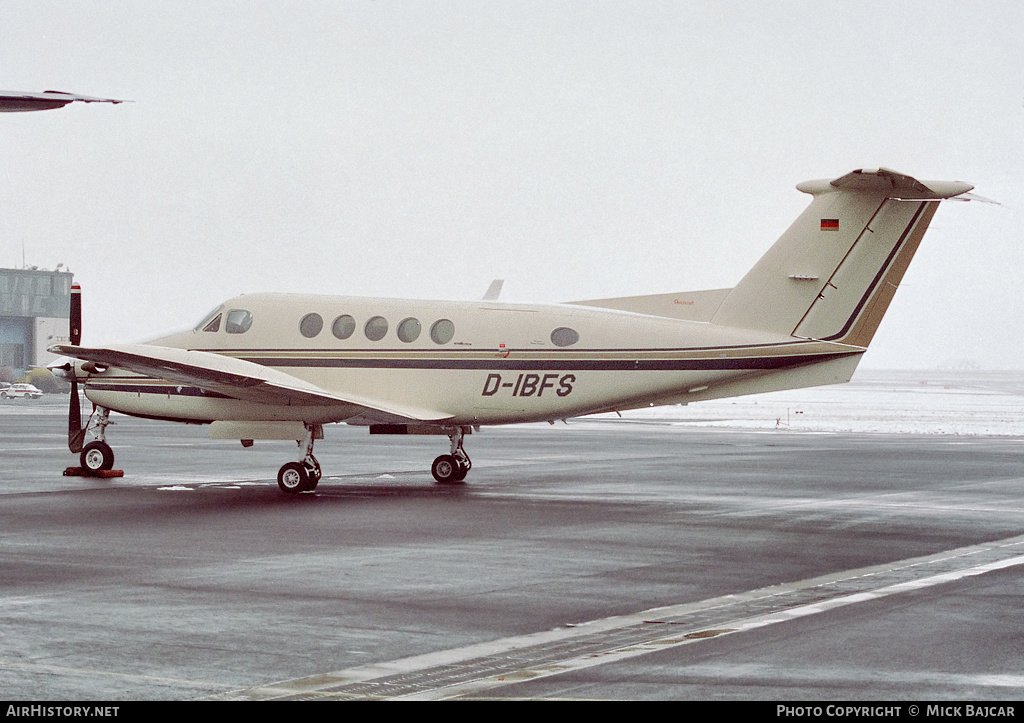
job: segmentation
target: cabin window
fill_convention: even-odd
[[[431,327],[430,332],[430,336],[433,341],[438,344],[446,344],[454,337],[455,329],[454,323],[450,320],[446,319],[442,319],[435,322]]]
[[[566,327],[559,327],[552,332],[550,337],[553,344],[560,347],[566,347],[576,344],[579,340],[579,333],[574,329]]]
[[[316,337],[321,331],[323,327],[323,319],[318,313],[310,313],[301,318],[300,325],[300,331],[304,337],[309,338]]]
[[[400,322],[397,328],[397,335],[400,340],[407,343],[411,343],[417,339],[421,332],[421,325],[418,319],[409,317]]]
[[[365,336],[371,341],[378,341],[384,338],[388,330],[388,322],[384,317],[378,316],[374,316],[367,321],[364,327]]]
[[[336,318],[332,325],[332,334],[338,339],[342,340],[351,337],[354,332],[356,326],[354,318],[350,315],[343,315]]]
[[[246,332],[251,327],[252,321],[252,315],[248,310],[235,309],[228,312],[225,322],[225,331],[230,334],[240,334]]]
[[[214,309],[203,317],[193,328],[193,331],[197,331],[201,330],[208,331],[218,331],[220,316],[223,306],[224,305],[220,305]],[[216,325],[211,328],[206,328],[212,325],[216,321]]]

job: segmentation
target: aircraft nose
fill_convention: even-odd
[[[75,360],[68,357],[59,357],[45,366],[53,376],[64,381],[70,382],[75,380],[74,367]]]

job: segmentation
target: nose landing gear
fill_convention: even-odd
[[[81,433],[81,437],[92,436],[94,440],[82,446],[80,454],[80,474],[91,476],[120,476],[110,474],[114,463],[114,454],[112,448],[105,442],[105,431],[107,426],[111,424],[109,417],[109,410],[102,407],[96,407],[85,428]],[[76,468],[68,468],[72,470]]]

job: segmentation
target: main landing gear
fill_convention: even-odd
[[[306,423],[304,438],[299,443],[300,452],[298,460],[284,464],[278,472],[278,485],[283,492],[293,494],[315,489],[321,477],[320,465],[312,454],[315,438],[322,438],[322,426]],[[437,457],[432,464],[431,472],[435,480],[441,484],[457,484],[463,481],[472,467],[470,459],[463,446],[464,435],[472,431],[470,427],[459,427],[440,428],[430,428],[428,433],[435,434],[442,430],[450,439],[450,453]],[[371,433],[386,434],[407,434],[405,427],[380,425],[385,429],[371,427]]]
[[[300,455],[298,461],[286,463],[280,469],[278,473],[278,486],[284,493],[296,493],[315,489],[322,476],[320,465],[312,453],[315,437],[320,433],[318,429],[319,425],[305,424],[305,432],[304,439],[299,441]]]
[[[431,472],[435,480],[440,484],[457,484],[462,483],[472,466],[471,460],[463,447],[464,432],[462,427],[458,427],[448,430],[447,434],[451,442],[451,449],[450,454],[438,456],[432,464]]]

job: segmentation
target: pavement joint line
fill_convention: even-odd
[[[887,596],[925,588],[1024,564],[1024,554],[1006,555],[1024,552],[1024,535],[893,562],[840,572],[695,602],[658,607],[631,614],[613,616],[584,623],[378,663],[263,685],[210,697],[223,700],[264,700],[273,698],[296,697],[345,699],[372,697],[431,700],[461,697],[504,685],[554,675],[752,629]],[[758,602],[771,601],[774,597],[782,609],[737,617],[726,616],[709,627],[720,629],[713,635],[688,635],[683,630],[670,636],[657,636],[594,653],[568,657],[558,661],[538,661],[538,665],[510,669],[503,673],[431,688],[415,684],[420,689],[403,694],[398,688],[409,683],[388,686],[386,679],[418,673],[425,678],[427,671],[560,642],[609,633],[654,622],[684,623],[667,620]],[[837,589],[834,596],[802,604],[786,605],[783,597],[857,579],[869,586],[872,577],[878,588],[843,594]],[[374,685],[374,681],[383,688],[393,687],[392,694],[368,695],[339,690],[359,684]],[[881,575],[914,571],[923,577],[888,584]],[[958,569],[935,572],[927,566],[962,563]],[[987,554],[1003,555],[999,560],[987,561],[969,560]],[[708,627],[695,623],[694,633]]]
[[[0,669],[15,670],[47,674],[70,675],[110,678],[193,688],[235,689],[235,685],[212,681],[184,679],[151,675],[124,673],[113,671],[48,664],[0,660]]]

